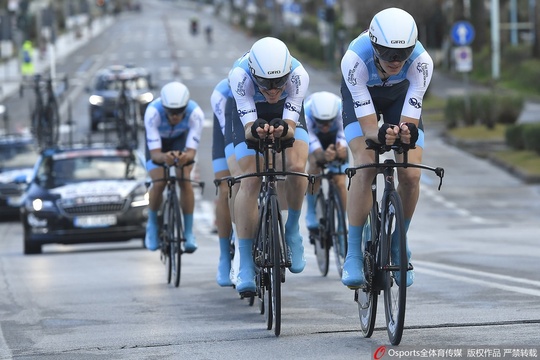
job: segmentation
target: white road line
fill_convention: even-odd
[[[471,283],[493,288],[540,297],[540,289],[533,289],[520,286],[507,285],[500,282],[517,283],[540,288],[540,282],[534,280],[526,279],[480,271],[423,261],[414,261],[415,267],[415,271],[433,276]],[[494,280],[500,280],[499,282],[483,280],[478,277],[490,278]],[[461,273],[465,275],[458,275],[455,273]]]
[[[3,335],[2,328],[0,325],[0,359],[4,360],[13,359],[13,357],[12,353],[7,344]]]

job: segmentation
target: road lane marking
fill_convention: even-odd
[[[451,266],[422,261],[415,261],[415,271],[433,276],[447,278],[453,280],[482,285],[487,287],[496,288],[502,290],[540,297],[540,289],[534,289],[517,286],[503,284],[499,282],[484,280],[477,278],[478,276],[509,282],[517,283],[535,287],[540,287],[540,282],[534,280],[519,278],[498,274]],[[465,275],[458,275],[454,273],[461,273]],[[467,275],[473,275],[477,277],[465,276]],[[428,268],[432,266],[432,270]],[[448,272],[453,272],[453,274]]]

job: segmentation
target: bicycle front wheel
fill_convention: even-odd
[[[355,299],[358,304],[359,318],[363,335],[367,338],[371,337],[374,330],[377,310],[377,305],[379,290],[374,282],[376,269],[378,268],[377,261],[377,255],[378,242],[377,238],[378,216],[377,205],[375,204],[372,208],[364,225],[362,237],[364,260],[364,271],[366,282],[365,288],[356,290]]]
[[[158,218],[159,219],[160,227],[161,254],[161,260],[165,265],[166,269],[166,273],[167,283],[171,284],[172,274],[171,249],[170,251],[171,241],[169,227],[169,223],[170,219],[169,214],[171,212],[171,208],[169,205],[169,201],[167,198],[162,205],[161,212]]]
[[[315,251],[318,267],[322,276],[327,276],[329,268],[329,242],[331,241],[329,238],[329,220],[326,213],[327,207],[325,196],[321,188],[316,198],[316,215],[319,222],[319,227],[317,236],[315,238]]]
[[[333,189],[336,190],[332,192],[331,218],[329,219],[331,222],[331,227],[332,241],[337,269],[340,277],[342,276],[342,270],[347,251],[347,232],[346,215],[341,198],[336,188]]]
[[[172,201],[170,201],[171,208],[169,214],[169,237],[171,240],[170,252],[171,264],[175,287],[178,287],[180,282],[181,268],[181,259],[182,251],[181,244],[183,237],[181,214],[180,207],[178,201],[173,201],[176,197],[174,196]]]
[[[285,263],[285,257],[281,255],[285,249],[282,249],[283,235],[279,221],[279,206],[277,200],[277,196],[272,196],[270,199],[270,224],[269,229],[270,231],[269,236],[272,252],[272,266],[270,270],[272,285],[272,310],[274,318],[274,333],[277,337],[281,332],[281,280],[282,276],[281,271],[282,270],[281,266],[282,262]]]
[[[404,220],[401,200],[397,192],[395,191],[390,193],[386,199],[386,203],[382,214],[381,223],[382,235],[381,233],[382,260],[384,275],[384,299],[387,330],[390,341],[392,345],[397,345],[400,343],[404,326],[406,298],[406,286],[408,262],[406,252]],[[399,260],[397,261],[391,257],[391,248],[392,236],[399,240]]]

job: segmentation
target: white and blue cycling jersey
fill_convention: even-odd
[[[216,84],[211,96],[210,101],[214,116],[213,123],[212,156],[214,173],[228,170],[227,159],[234,154],[234,146],[232,140],[225,137],[225,126],[231,126],[231,119],[227,123],[226,108],[227,100],[232,97],[227,77]]]
[[[199,145],[204,121],[204,115],[202,110],[195,101],[189,100],[184,117],[179,123],[173,126],[169,123],[164,109],[162,105],[161,98],[158,98],[150,103],[147,108],[145,113],[144,120],[146,132],[148,150],[158,149],[162,148],[162,140],[175,139],[187,134],[185,141],[185,148],[197,149]]]

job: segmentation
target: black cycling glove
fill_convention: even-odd
[[[419,134],[417,126],[413,123],[404,123],[400,124],[400,132],[401,130],[401,125],[405,124],[406,125],[407,125],[410,132],[411,139],[409,144],[403,144],[404,148],[406,147],[409,149],[414,149],[415,147],[416,142],[418,139]]]
[[[283,137],[287,135],[289,126],[288,126],[287,122],[280,118],[275,118],[270,121],[269,125],[273,126],[275,128],[279,127],[280,125],[284,127],[281,137]]]
[[[393,125],[386,123],[385,123],[379,128],[378,135],[378,140],[382,145],[386,145],[386,135],[387,129],[393,127]]]
[[[251,128],[251,132],[254,138],[258,139],[260,138],[257,132],[257,128],[264,128],[264,124],[265,125],[269,123],[265,120],[261,118],[259,118],[252,124]]]

